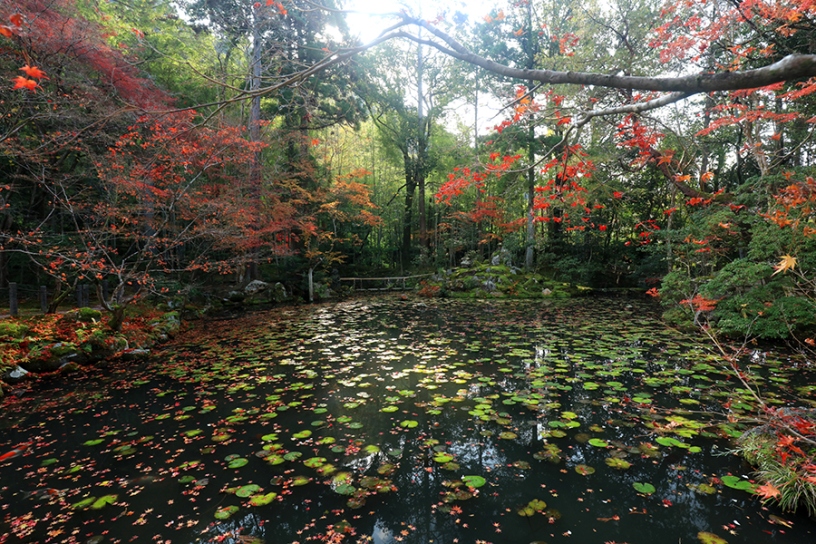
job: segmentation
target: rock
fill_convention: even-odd
[[[491,265],[495,266],[499,266],[501,263],[501,259],[500,255],[496,254],[498,255],[494,255],[491,260]]]
[[[273,286],[271,296],[272,300],[276,302],[282,302],[287,299],[287,295],[285,287],[279,282]]]
[[[253,280],[243,289],[244,293],[249,296],[255,295],[265,291],[269,288],[269,284],[260,280]]]
[[[2,377],[3,381],[13,385],[20,382],[24,380],[29,373],[30,372],[18,365],[13,369],[5,373]]]
[[[496,291],[496,283],[491,279],[487,279],[489,280],[484,281],[482,285],[484,289],[488,292],[492,293],[492,292]]]
[[[552,295],[552,290],[551,290],[548,288],[544,288],[541,293],[542,293],[542,296],[548,296]]]
[[[470,267],[472,265],[472,261],[467,257],[464,257],[460,262],[460,266],[466,268]]]
[[[245,293],[241,291],[231,291],[227,294],[226,301],[235,303],[239,303],[244,301],[246,297]]]
[[[130,361],[147,359],[149,357],[150,351],[149,349],[136,348],[132,349],[129,349],[122,352],[121,355],[122,360]]]
[[[29,372],[36,373],[42,373],[53,372],[57,370],[64,364],[79,357],[79,349],[74,343],[68,342],[59,342],[49,346],[39,346],[31,349],[29,353],[26,361],[21,361],[20,365]]]

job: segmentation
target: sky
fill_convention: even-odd
[[[447,10],[452,14],[458,11],[468,16],[470,20],[480,20],[496,6],[496,1],[476,0],[344,0],[344,9],[360,12],[348,14],[346,19],[352,34],[357,35],[364,44],[370,42],[391,24],[385,14],[398,12],[406,7],[420,13],[424,17],[429,19],[434,18],[442,11]],[[482,135],[492,131],[492,127],[500,123],[501,119],[497,118],[501,105],[497,100],[480,93],[479,106],[478,133]],[[474,114],[472,106],[464,101],[451,106],[456,110],[445,120],[448,130],[454,131],[457,121],[472,127]]]
[[[497,3],[484,0],[370,0],[344,0],[345,9],[359,11],[360,13],[349,14],[346,19],[353,33],[359,35],[363,42],[371,41],[384,29],[388,26],[388,19],[381,16],[384,14],[398,12],[403,9],[416,12],[427,18],[433,18],[441,11],[448,10],[452,13],[458,11],[472,18],[482,19]]]

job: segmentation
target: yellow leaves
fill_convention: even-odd
[[[789,255],[784,255],[776,266],[774,267],[776,271],[771,275],[773,276],[781,272],[785,272],[788,270],[793,270],[797,263],[797,258]]]

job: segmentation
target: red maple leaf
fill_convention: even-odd
[[[19,69],[24,72],[29,78],[40,79],[48,79],[45,72],[37,67],[34,67],[27,65],[24,66]]]
[[[22,76],[18,76],[13,79],[14,83],[13,90],[21,89],[27,89],[33,91],[39,86],[36,81],[26,78]]]
[[[766,483],[766,484],[756,487],[754,491],[757,495],[764,499],[771,499],[780,496],[781,493],[779,489],[771,483]]]

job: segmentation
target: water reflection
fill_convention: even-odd
[[[751,495],[721,486],[717,477],[746,470],[734,456],[710,456],[713,447],[727,448],[715,423],[726,421],[720,403],[736,390],[710,362],[706,351],[662,328],[647,312],[585,301],[560,304],[429,301],[421,304],[385,299],[277,311],[230,322],[210,323],[195,337],[167,347],[155,365],[147,368],[118,368],[107,377],[86,379],[61,396],[46,392],[31,402],[7,409],[24,423],[4,431],[4,443],[38,442],[38,452],[0,466],[3,523],[10,527],[33,512],[39,520],[28,533],[7,530],[9,542],[46,541],[58,518],[74,543],[105,534],[111,542],[158,541],[211,544],[365,541],[385,544],[443,542],[648,542],[667,539],[694,542],[699,531],[712,531],[735,542],[797,544],[813,541],[814,522],[788,515],[796,524],[783,533],[767,523],[767,513]],[[253,507],[235,491],[248,483],[278,495],[270,505]],[[115,493],[119,502],[98,511],[70,507],[84,497]],[[30,492],[43,488],[67,489],[65,502],[34,501]],[[214,515],[227,505],[239,507],[232,517],[218,522]],[[607,464],[611,456],[632,464],[622,471]],[[653,494],[637,493],[633,483],[652,484]],[[240,469],[227,466],[232,455],[248,461]],[[484,486],[467,486],[465,477],[484,478]],[[656,445],[659,437],[673,437],[680,445]],[[39,466],[45,459],[56,459],[49,470]],[[84,443],[104,437],[97,449]],[[534,500],[547,505],[524,511]],[[767,364],[764,352],[752,363]],[[698,491],[711,484],[713,495]],[[181,483],[188,474],[196,483]]]

